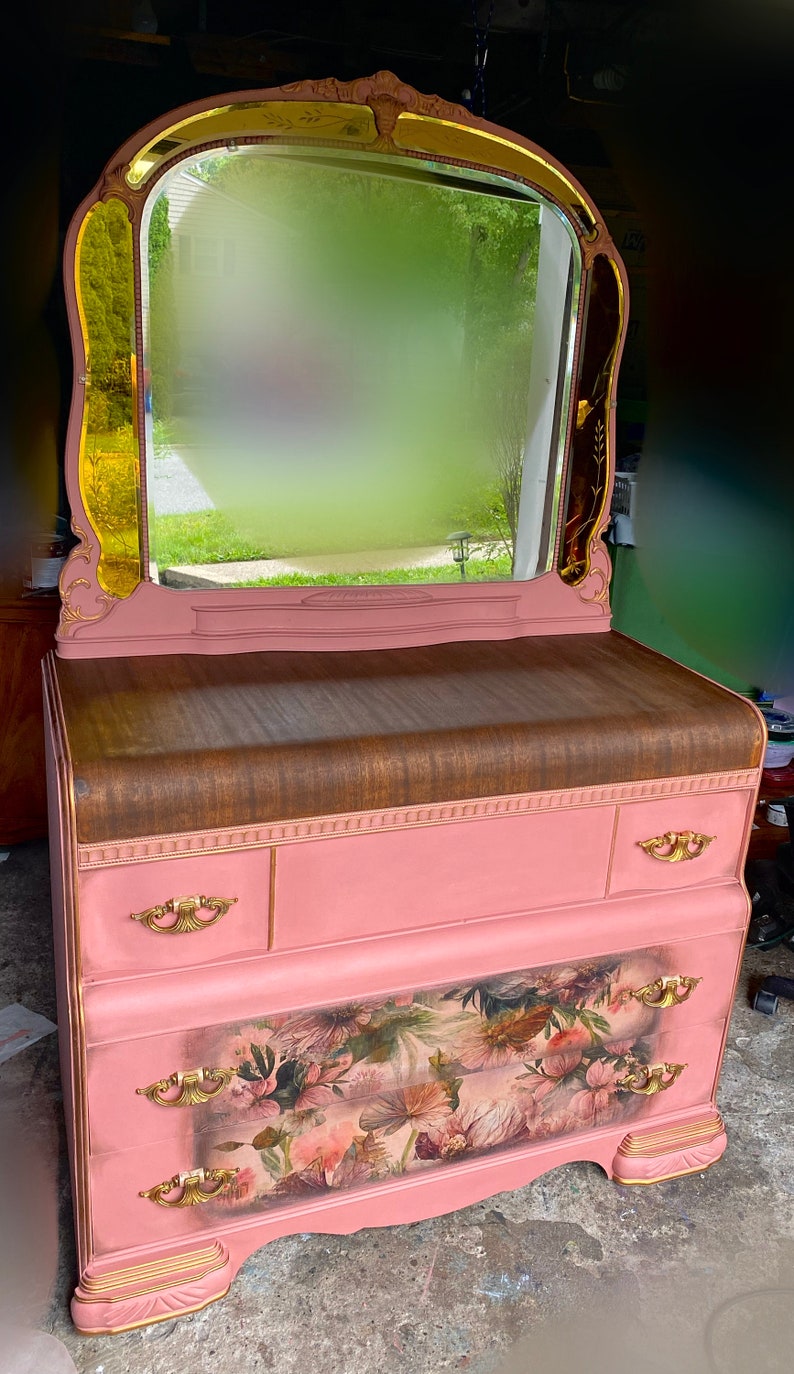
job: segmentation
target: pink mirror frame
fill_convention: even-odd
[[[65,282],[74,358],[74,376],[66,456],[66,479],[76,543],[61,574],[62,613],[56,639],[59,655],[72,658],[179,653],[234,653],[272,649],[331,650],[402,647],[458,640],[482,640],[609,630],[610,560],[602,540],[608,517],[614,463],[616,378],[626,329],[628,291],[625,271],[595,205],[566,169],[533,143],[432,96],[420,95],[388,72],[347,84],[330,80],[211,98],[168,113],[130,139],[108,164],[97,187],[80,206],[70,226],[65,249]],[[98,573],[101,545],[82,496],[81,467],[86,405],[86,351],[74,272],[80,232],[91,207],[116,198],[124,204],[133,228],[137,364],[142,369],[139,231],[144,204],[159,175],[183,157],[213,147],[270,141],[335,147],[425,158],[508,177],[535,188],[567,218],[581,246],[582,284],[574,347],[573,383],[552,570],[530,581],[422,585],[175,590],[142,578],[127,597],[115,596],[103,588]],[[597,258],[613,284],[615,329],[602,365],[588,368],[585,350],[587,308]],[[136,177],[129,171],[141,154],[167,144],[169,132],[186,124],[199,130],[176,152]],[[141,462],[141,568],[147,568],[145,462]],[[222,110],[225,131],[201,142],[202,123]],[[577,492],[587,492],[587,506],[566,514],[566,492],[578,501]],[[270,116],[264,133],[253,118],[263,105]],[[138,433],[143,435],[142,394],[137,395]],[[367,117],[350,124],[351,105]],[[337,117],[324,125],[322,111]]]

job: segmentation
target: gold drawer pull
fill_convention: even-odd
[[[153,1103],[167,1107],[182,1107],[203,1104],[219,1096],[238,1072],[237,1068],[203,1068],[187,1072],[177,1072],[144,1088],[136,1088],[136,1094],[145,1096]],[[169,1097],[163,1095],[175,1087],[179,1089],[178,1097]],[[208,1090],[204,1085],[215,1084]]]
[[[666,1008],[679,1005],[687,1001],[702,979],[680,975],[659,978],[641,988],[634,990],[627,994],[627,998],[633,998],[652,1008]]]
[[[624,1078],[617,1081],[617,1086],[642,1095],[653,1095],[666,1090],[675,1083],[687,1065],[664,1062],[656,1065],[638,1065]]]
[[[237,898],[226,899],[216,897],[192,896],[185,898],[173,898],[162,904],[138,913],[131,913],[131,919],[138,921],[157,933],[182,933],[196,931],[210,927],[228,912],[231,905],[237,902]],[[197,914],[203,908],[215,913],[207,919],[201,919]],[[176,920],[168,925],[157,924],[169,915],[176,915]]]
[[[640,846],[653,858],[668,862],[676,862],[694,859],[702,855],[716,836],[710,836],[689,830],[678,832],[670,831],[661,836],[638,842]],[[666,848],[669,852],[658,852]]]
[[[208,1202],[220,1196],[229,1186],[239,1170],[222,1168],[208,1169],[201,1168],[179,1174],[145,1191],[139,1192],[140,1197],[147,1198],[160,1205],[173,1208],[180,1208]],[[171,1200],[165,1195],[177,1189],[182,1190],[179,1196]],[[206,1191],[202,1185],[211,1184],[211,1190]]]

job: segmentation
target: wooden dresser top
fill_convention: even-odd
[[[759,765],[763,732],[751,707],[739,698],[616,632],[348,653],[258,653],[227,656],[150,656],[87,660],[51,660],[74,774],[78,840],[88,843],[433,802],[744,769]]]

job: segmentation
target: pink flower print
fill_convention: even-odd
[[[443,1085],[436,1082],[430,1082],[385,1093],[375,1098],[362,1110],[359,1121],[361,1129],[367,1132],[383,1129],[386,1134],[391,1134],[408,1124],[412,1130],[425,1131],[441,1128],[450,1114],[449,1097]]]
[[[479,1102],[465,1105],[447,1119],[442,1128],[422,1133],[417,1138],[415,1149],[416,1157],[423,1160],[435,1159],[453,1160],[466,1153],[491,1149],[506,1143],[525,1131],[525,1115],[516,1104],[509,1102]]]
[[[507,1012],[492,1018],[470,1019],[470,1023],[462,1033],[456,1045],[457,1058],[467,1068],[475,1070],[502,1067],[519,1059],[526,1053],[527,1047],[545,1026],[552,1010],[551,1006],[542,1005],[523,1012]]]
[[[298,1057],[323,1057],[338,1049],[370,1022],[373,1013],[383,1003],[350,1003],[339,1007],[321,1009],[296,1015],[290,1018],[281,1029],[280,1038],[291,1055]]]
[[[527,1086],[538,1104],[545,1097],[559,1087],[569,1075],[577,1069],[582,1059],[581,1051],[575,1050],[570,1050],[566,1052],[550,1055],[545,1058],[539,1067],[538,1079]]]
[[[267,1119],[280,1114],[280,1107],[270,1096],[275,1090],[277,1085],[275,1068],[266,1080],[249,1081],[238,1074],[232,1079],[229,1089],[229,1104],[233,1105],[239,1115],[260,1119]]]
[[[622,1057],[632,1050],[635,1043],[634,1039],[625,1039],[623,1040],[609,1041],[607,1047],[609,1054],[615,1057]]]
[[[615,1066],[604,1060],[595,1060],[588,1069],[586,1076],[587,1088],[574,1094],[569,1103],[569,1110],[583,1121],[590,1125],[603,1124],[614,1118],[617,1112],[616,1094],[617,1090]]]
[[[334,1100],[333,1084],[346,1072],[352,1062],[352,1056],[349,1052],[335,1057],[333,1061],[322,1064],[311,1062],[306,1069],[302,1088],[294,1104],[294,1110],[298,1112],[315,1110],[327,1105]]]
[[[383,1070],[374,1065],[364,1063],[348,1075],[344,1087],[344,1093],[347,1098],[356,1098],[372,1096],[377,1094],[387,1080],[387,1076]]]
[[[582,1050],[591,1044],[591,1036],[586,1028],[578,1022],[572,1026],[553,1035],[546,1043],[547,1052],[553,1055],[576,1049]]]
[[[294,1169],[299,1172],[307,1170],[311,1166],[316,1164],[325,1172],[332,1172],[338,1165],[353,1142],[355,1131],[355,1123],[346,1120],[330,1126],[324,1124],[293,1138],[290,1149],[290,1158]]]

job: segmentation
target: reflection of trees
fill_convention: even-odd
[[[171,248],[172,235],[169,220],[169,202],[165,193],[159,195],[153,207],[149,223],[147,263],[149,278],[149,309],[150,313],[149,354],[150,381],[152,402],[156,409],[155,419],[166,420],[171,416],[173,397],[173,382],[176,353],[176,317],[174,287],[174,263]]]
[[[79,269],[81,302],[85,320],[90,381],[88,427],[94,434],[132,424],[132,393],[131,360],[134,302],[131,228],[124,205],[120,201],[111,200],[96,206],[90,215],[81,239]]]

